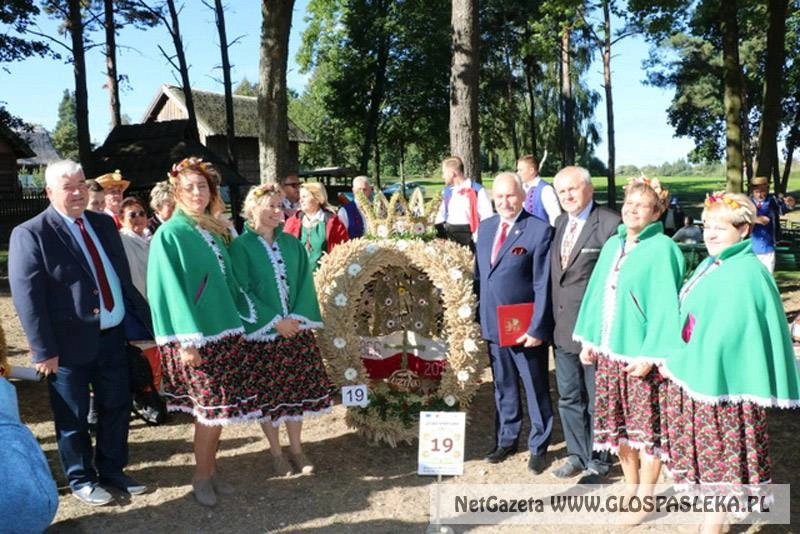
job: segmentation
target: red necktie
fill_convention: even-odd
[[[93,240],[87,231],[83,222],[82,218],[77,218],[75,221],[79,228],[94,265],[102,298],[103,304],[106,310],[111,311],[114,306],[114,301],[103,264],[95,244]]]
[[[507,232],[509,226],[507,222],[503,222],[501,225],[501,231],[499,237],[496,242],[493,248],[491,258],[491,265],[494,265],[500,250],[502,247],[507,237]]]

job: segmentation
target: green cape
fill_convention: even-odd
[[[240,291],[234,279],[227,250],[222,239],[202,229],[190,218],[180,210],[176,210],[172,217],[159,228],[150,244],[147,279],[147,291],[157,342],[160,346],[177,340],[181,345],[199,347],[222,338],[244,332],[234,298],[240,298]]]
[[[753,402],[766,407],[800,407],[800,383],[796,360],[780,295],[772,276],[752,252],[750,239],[727,247],[717,258],[707,258],[697,269],[685,288],[680,311],[680,324],[684,331],[683,348],[669,357],[665,364],[673,379],[695,400],[706,403],[731,402]]]
[[[274,326],[284,318],[298,319],[301,329],[322,328],[321,316],[317,299],[308,256],[300,241],[295,237],[283,232],[281,226],[275,230],[273,248],[257,233],[247,226],[243,234],[234,240],[230,247],[235,276],[248,300],[247,308],[242,310],[247,339],[270,341],[279,335]]]
[[[627,236],[627,228],[620,224],[617,234],[608,240],[603,247],[589,282],[579,313],[573,335],[573,339],[610,358],[625,361],[663,361],[677,344],[673,334],[678,330],[678,289],[684,273],[684,257],[671,239],[663,234],[663,225],[655,221],[642,230],[638,237],[639,242],[624,257],[618,272],[613,271],[617,266],[621,248]]]

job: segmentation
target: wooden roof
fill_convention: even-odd
[[[192,92],[199,128],[205,136],[225,135],[226,129],[226,119],[224,94],[193,89]],[[258,120],[257,97],[233,95],[235,130],[236,137],[258,137]],[[181,87],[169,85],[162,85],[158,93],[144,114],[142,122],[154,122],[156,118],[168,99],[174,100],[185,112],[185,97]],[[289,119],[288,124],[288,133],[289,141],[311,143],[312,139]]]
[[[22,158],[17,160],[17,164],[21,166],[33,166],[46,165],[64,159],[54,146],[51,137],[45,128],[40,125],[33,125],[32,131],[16,131],[20,137],[24,139],[33,152],[33,156]]]
[[[131,182],[131,187],[142,188],[148,187],[167,178],[167,173],[173,164],[186,157],[196,156],[214,164],[221,173],[223,185],[244,185],[250,183],[206,147],[197,142],[188,140],[186,134],[189,120],[176,120],[117,126],[111,131],[103,144],[93,152],[93,160],[87,172],[87,178],[92,178],[108,172],[119,170],[125,178]]]

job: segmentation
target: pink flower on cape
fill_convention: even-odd
[[[684,342],[687,343],[691,340],[691,336],[695,326],[696,320],[693,314],[689,313],[684,324],[681,335]]]

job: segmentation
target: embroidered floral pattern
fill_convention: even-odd
[[[214,254],[217,259],[220,269],[220,270],[224,275],[226,272],[226,267],[222,251],[211,233],[205,229],[198,225],[195,225],[195,229],[198,231],[214,253]]]

